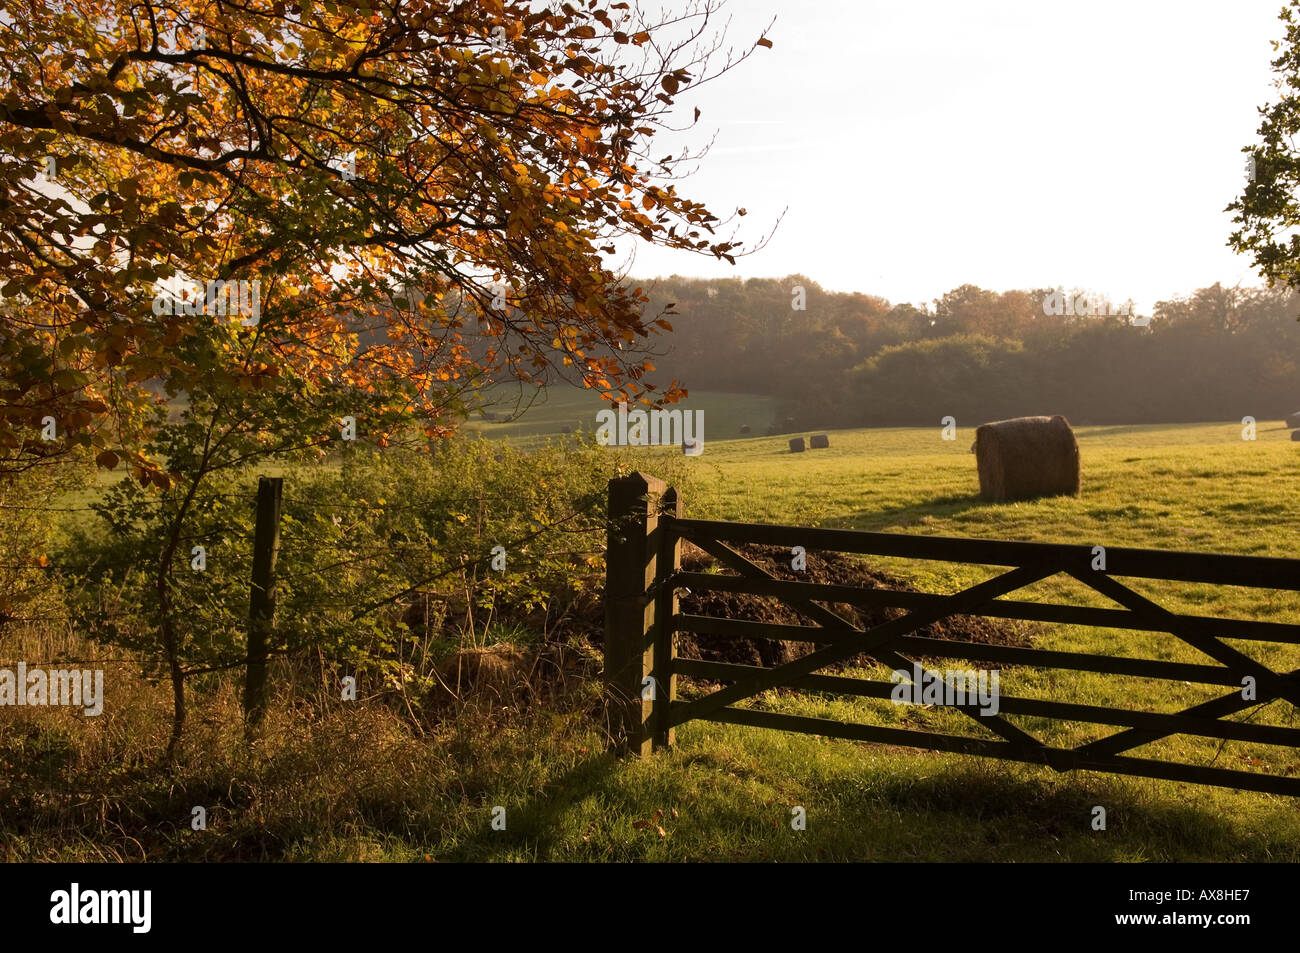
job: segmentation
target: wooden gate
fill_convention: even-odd
[[[611,701],[611,731],[616,749],[644,755],[672,744],[674,727],[698,719],[1043,764],[1060,771],[1091,770],[1300,796],[1300,778],[1134,757],[1123,752],[1177,734],[1300,748],[1300,729],[1227,720],[1229,716],[1280,698],[1300,706],[1300,669],[1278,673],[1222,640],[1300,644],[1300,625],[1173,613],[1118,581],[1115,576],[1300,591],[1300,560],[906,535],[686,519],[677,492],[653,477],[637,473],[610,482],[606,593],[605,677]],[[1227,693],[1174,714],[999,695],[998,712],[988,715],[973,703],[950,704],[998,737],[982,738],[843,722],[737,707],[743,701],[778,686],[888,700],[899,684],[815,673],[862,654],[910,675],[915,657],[973,660],[1223,686]],[[778,580],[729,545],[747,543],[1001,567],[1007,570],[952,595]],[[1167,633],[1218,663],[1198,664],[995,645],[921,637],[917,630],[956,614]],[[806,642],[820,646],[804,657],[770,668],[677,658],[677,632]],[[772,596],[810,620],[810,625],[785,625],[681,614],[677,594],[683,588]],[[1124,608],[1096,608],[999,598],[1058,573],[1068,574]],[[1002,716],[1018,715],[1115,726],[1119,731],[1072,748],[1050,747]],[[898,607],[905,615],[864,630],[819,603]],[[679,567],[683,539],[701,548],[732,574],[685,572]],[[725,683],[727,687],[688,701],[677,699],[678,675]]]

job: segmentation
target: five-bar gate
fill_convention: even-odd
[[[1300,706],[1300,669],[1278,673],[1222,640],[1300,644],[1300,625],[1173,613],[1118,581],[1115,576],[1300,591],[1300,560],[1190,553],[1106,547],[1102,570],[1094,547],[934,537],[686,519],[677,492],[655,478],[638,473],[609,482],[605,669],[616,749],[644,754],[672,744],[675,726],[699,719],[1044,764],[1059,771],[1092,770],[1300,796],[1300,778],[1135,757],[1124,752],[1170,736],[1182,734],[1300,748],[1300,729],[1227,720],[1229,716],[1279,698]],[[738,703],[778,686],[888,700],[897,684],[822,674],[817,670],[866,654],[897,671],[912,672],[913,658],[922,656],[1083,671],[1221,686],[1223,695],[1173,714],[999,695],[999,711],[986,715],[974,704],[952,705],[997,737],[983,738],[842,722],[739,707]],[[986,581],[950,595],[778,580],[732,547],[747,544],[942,561],[1007,568]],[[995,645],[921,637],[917,630],[956,614],[1162,632],[1190,645],[1218,664],[1199,664]],[[677,658],[675,642],[676,632],[808,642],[819,646],[805,657],[771,668]],[[682,614],[676,597],[682,587],[774,597],[808,619],[811,625],[785,625]],[[1058,573],[1066,573],[1124,608],[1109,609],[1000,598]],[[1073,748],[1052,747],[1008,720],[1010,714],[1115,726],[1116,732]],[[821,603],[898,607],[904,615],[870,628],[861,629]],[[733,573],[691,573],[679,568],[683,539],[701,548]],[[677,698],[677,675],[724,683],[726,687],[687,702]]]

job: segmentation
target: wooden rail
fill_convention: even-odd
[[[1179,734],[1300,749],[1300,729],[1225,720],[1236,714],[1280,698],[1300,707],[1300,671],[1277,672],[1222,640],[1300,645],[1298,624],[1173,613],[1117,580],[1116,576],[1300,592],[1300,560],[1121,548],[980,540],[684,519],[678,494],[658,479],[637,473],[610,482],[606,604],[606,681],[612,703],[611,733],[616,749],[644,755],[672,744],[675,726],[698,719],[1045,764],[1059,771],[1092,770],[1300,796],[1300,778],[1128,756],[1124,752]],[[832,721],[738,706],[775,686],[889,700],[900,683],[821,674],[817,670],[866,654],[912,682],[914,657],[972,660],[1228,687],[1230,692],[1173,714],[1001,695],[993,712],[964,699],[948,704],[976,722],[986,738]],[[987,580],[950,595],[779,580],[728,544],[752,544],[1005,567]],[[1165,633],[1199,650],[1217,665],[994,645],[920,636],[917,630],[958,614]],[[676,633],[796,641],[816,646],[809,654],[772,668],[683,659],[676,656]],[[774,624],[680,613],[677,593],[685,587],[692,592],[719,591],[772,597],[805,617],[811,625]],[[1070,576],[1124,608],[1108,609],[1008,599],[1007,595],[1058,573]],[[1122,730],[1073,748],[1051,747],[1008,719],[1006,714],[1113,726]],[[899,617],[864,630],[823,604],[901,608]],[[679,566],[682,541],[698,546],[734,574],[686,572]],[[688,701],[676,697],[678,675],[724,683],[724,687]]]

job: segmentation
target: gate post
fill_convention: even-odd
[[[254,736],[265,714],[267,690],[267,660],[275,609],[275,578],[280,536],[280,527],[283,479],[279,477],[260,477],[258,488],[247,650],[244,707],[247,734],[250,738]]]
[[[644,757],[652,751],[656,706],[662,714],[670,703],[671,680],[664,686],[653,681],[656,663],[657,609],[654,587],[666,573],[661,573],[659,506],[667,487],[663,480],[638,472],[609,481],[605,600],[604,680],[607,691],[612,750]]]
[[[675,732],[669,721],[672,704],[676,697],[676,675],[673,670],[677,652],[677,639],[671,623],[678,610],[677,588],[665,584],[667,579],[680,569],[681,537],[672,526],[673,520],[682,517],[682,502],[676,488],[669,487],[662,497],[658,530],[655,605],[655,627],[653,632],[655,693],[652,709],[653,749],[672,747],[675,740]]]

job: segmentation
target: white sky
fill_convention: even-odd
[[[1259,107],[1273,100],[1270,40],[1281,38],[1280,0],[1126,0],[975,2],[964,0],[730,0],[728,38],[738,47],[752,43],[775,14],[771,48],[679,102],[703,111],[692,143],[719,132],[715,149],[678,190],[724,218],[737,206],[747,207],[741,237],[757,239],[788,205],[785,220],[766,249],[731,266],[711,258],[640,245],[631,274],[766,277],[802,272],[831,290],[864,292],[920,305],[967,281],[995,291],[1063,285],[1134,300],[1138,310],[1214,283],[1261,285],[1249,262],[1226,248],[1232,217],[1222,211],[1245,183],[1243,146],[1254,143]]]

